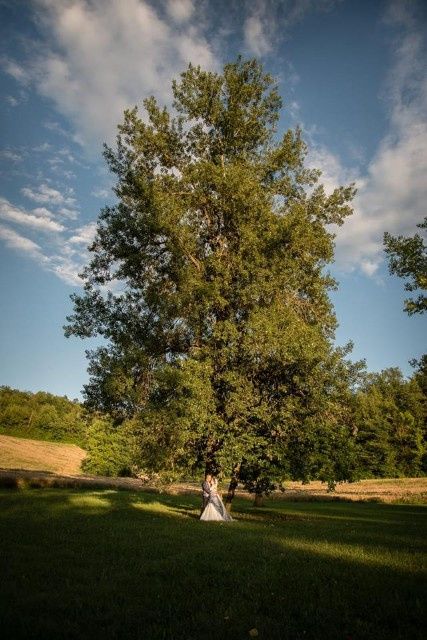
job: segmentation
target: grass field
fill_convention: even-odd
[[[104,638],[157,640],[264,638],[270,640],[324,640],[395,639],[410,640],[424,637],[426,581],[424,568],[427,510],[425,506],[364,503],[323,502],[304,503],[273,501],[256,511],[246,499],[235,502],[234,523],[203,523],[198,520],[199,498],[114,490],[92,491],[37,489],[24,491],[0,490],[0,530],[2,559],[0,593],[3,639]]]
[[[82,473],[80,466],[82,461],[86,455],[85,451],[76,445],[35,440],[16,437],[0,434],[0,468],[26,469],[29,470],[42,470],[55,473],[67,475],[73,475]]]

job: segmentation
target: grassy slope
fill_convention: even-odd
[[[423,637],[423,593],[426,583],[422,567],[427,518],[427,508],[420,506],[355,503],[297,503],[271,502],[268,508],[256,511],[245,501],[236,502],[235,523],[203,523],[198,520],[198,498],[109,491],[36,490],[0,492],[0,528],[2,561],[0,590],[6,638],[66,638],[175,639],[249,639],[249,630],[256,628],[260,638],[285,640],[414,639]]]
[[[80,465],[86,454],[85,451],[76,445],[71,444],[57,443],[13,437],[5,435],[0,435],[0,468],[5,468],[42,470],[65,475],[72,475],[81,473]]]

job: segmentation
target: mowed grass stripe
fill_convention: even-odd
[[[139,492],[55,490],[0,491],[0,525],[2,562],[0,588],[4,638],[99,638],[195,639],[248,638],[250,629],[257,629],[259,638],[360,639],[423,638],[424,629],[426,575],[424,570],[427,511],[424,506],[363,503],[287,503],[274,500],[258,511],[245,500],[236,501],[234,523],[203,523],[198,520],[199,500],[195,497],[146,494]]]

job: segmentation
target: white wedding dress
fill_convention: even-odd
[[[232,521],[232,518],[225,508],[222,500],[218,493],[217,488],[217,482],[213,482],[211,485],[210,496],[209,501],[202,514],[200,517],[200,520],[207,521]]]

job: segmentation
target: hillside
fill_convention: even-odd
[[[20,469],[45,471],[65,475],[77,475],[82,473],[80,466],[82,461],[86,457],[86,452],[78,446],[69,444],[57,443],[12,437],[13,436],[0,435],[0,468],[7,469]]]

